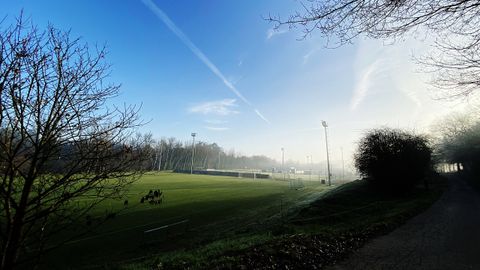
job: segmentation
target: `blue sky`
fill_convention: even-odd
[[[412,54],[420,54],[429,49],[423,42],[408,39],[387,47],[380,41],[359,39],[354,44],[335,49],[324,49],[325,40],[315,35],[299,42],[300,31],[272,30],[272,25],[261,18],[271,13],[286,16],[299,8],[298,2],[291,0],[238,1],[228,0],[182,1],[176,0],[82,1],[1,1],[0,15],[12,19],[23,9],[25,15],[31,18],[34,23],[44,27],[48,22],[61,29],[71,29],[72,36],[80,36],[90,44],[107,44],[109,52],[108,59],[113,65],[111,80],[122,84],[122,93],[114,102],[142,104],[141,116],[150,123],[141,128],[141,132],[152,132],[155,137],[176,137],[182,140],[190,140],[190,132],[197,132],[200,140],[218,143],[226,149],[233,149],[247,155],[264,154],[277,159],[281,157],[280,148],[284,146],[287,159],[304,162],[307,155],[312,155],[314,162],[325,159],[324,137],[321,120],[328,121],[332,158],[339,161],[342,147],[348,162],[360,136],[368,129],[385,125],[423,132],[427,131],[431,122],[452,110],[457,110],[464,105],[432,101],[432,91],[426,83],[429,78],[419,72],[411,60]]]

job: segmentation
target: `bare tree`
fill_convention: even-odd
[[[440,119],[433,125],[431,130],[435,140],[435,156],[439,162],[452,163],[456,163],[458,171],[460,169],[460,164],[472,167],[478,163],[478,145],[480,134],[478,132],[480,129],[480,114],[478,110],[474,109],[469,109],[462,112],[455,112],[445,116]]]
[[[286,25],[292,28],[299,27],[303,29],[303,39],[315,30],[328,39],[327,43],[339,46],[352,42],[356,37],[363,35],[378,39],[393,39],[404,36],[409,33],[424,33],[429,34],[435,38],[434,51],[431,55],[419,58],[419,62],[426,65],[427,71],[435,71],[433,85],[443,90],[447,97],[455,98],[468,96],[474,92],[480,85],[480,2],[475,0],[374,0],[370,1],[362,0],[309,0],[301,3],[302,9],[284,20],[277,16],[269,16],[269,20],[274,23],[276,28]]]
[[[62,229],[75,223],[97,204],[105,199],[121,197],[125,187],[140,175],[141,166],[137,166],[144,156],[141,152],[143,147],[130,141],[131,130],[139,124],[136,106],[107,106],[107,101],[118,94],[119,85],[107,83],[110,67],[105,61],[105,48],[97,48],[93,51],[79,39],[71,39],[69,32],[60,31],[51,26],[42,32],[20,18],[0,32],[0,225],[0,269],[12,269],[24,258],[31,257],[43,250],[45,240]],[[89,200],[78,200],[87,196]]]
[[[431,132],[437,141],[446,141],[452,139],[461,135],[465,133],[476,123],[480,121],[480,113],[476,110],[469,109],[462,112],[453,112],[437,120],[431,127]]]

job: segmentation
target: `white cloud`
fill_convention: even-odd
[[[414,71],[416,67],[416,65],[412,59],[408,50],[401,46],[395,46],[389,53],[388,57],[395,60],[394,67],[397,72],[392,72],[391,77],[394,84],[408,99],[416,105],[417,109],[421,108],[423,105],[421,94],[422,94],[421,88],[429,87],[425,85],[426,80],[424,78],[425,74],[421,74]],[[425,45],[416,43],[418,44],[412,45],[410,41],[410,43],[406,43],[406,45],[413,46],[417,48]],[[427,96],[426,100],[430,99]]]
[[[319,48],[315,48],[315,49],[310,50],[308,53],[303,56],[303,64],[306,64],[311,56],[316,52],[319,51]]]
[[[193,106],[189,108],[189,112],[194,113],[205,114],[212,114],[216,115],[225,116],[233,114],[238,114],[239,112],[234,109],[238,106],[235,99],[222,99],[224,100],[206,102],[199,104]]]
[[[357,77],[354,93],[351,103],[351,109],[355,110],[359,104],[363,102],[366,96],[380,85],[387,86],[390,90],[395,90],[400,93],[405,97],[414,105],[417,112],[424,106],[426,102],[431,103],[430,97],[426,96],[424,90],[429,87],[425,83],[425,74],[420,74],[414,71],[417,67],[412,58],[412,47],[421,54],[425,52],[428,46],[419,41],[413,40],[386,45],[381,42],[373,40],[365,40],[360,42],[354,65]]]
[[[350,105],[350,109],[354,112],[354,117],[370,117],[375,116],[374,123],[364,125],[366,127],[386,125],[425,131],[428,126],[436,119],[449,112],[461,108],[445,101],[434,100],[436,90],[428,84],[431,74],[423,73],[423,67],[418,65],[413,59],[415,57],[420,58],[431,50],[430,43],[422,40],[408,40],[385,46],[380,40],[363,40],[359,44],[353,66],[356,79]],[[371,100],[370,106],[359,107],[370,98]]]
[[[201,61],[220,79],[221,79],[226,86],[239,98],[249,105],[250,103],[233,85],[223,74],[217,67],[189,38],[181,29],[177,27],[175,23],[154,3],[150,0],[143,0],[144,4],[161,20],[162,20],[169,29],[190,49],[195,55]]]
[[[351,100],[351,104],[350,109],[354,111],[363,100],[364,100],[373,84],[373,80],[375,79],[375,75],[381,72],[380,65],[383,59],[379,59],[374,62],[366,67],[365,69],[360,72],[360,75],[356,82],[354,92]]]
[[[275,36],[280,35],[288,32],[287,31],[286,29],[278,30],[278,29],[276,30],[272,28],[270,28],[269,30],[268,28],[266,35],[266,39],[269,40]]]
[[[206,126],[203,128],[213,131],[225,131],[230,129],[227,127],[220,127],[210,126]]]
[[[213,125],[219,125],[226,124],[229,122],[225,120],[212,119],[208,119],[203,121],[205,122],[205,123]]]
[[[143,0],[143,3],[180,39],[192,52],[195,56],[207,66],[224,84],[228,89],[232,92],[241,100],[246,104],[251,107],[252,105],[250,101],[243,96],[240,92],[224,75],[218,68],[189,38],[181,29],[177,27],[175,23],[151,0]],[[266,120],[262,116],[261,119]]]

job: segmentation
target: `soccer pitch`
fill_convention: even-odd
[[[106,212],[112,210],[116,211],[121,210],[115,217],[110,219],[87,235],[69,242],[49,255],[44,263],[59,268],[101,265],[145,256],[163,251],[186,248],[217,239],[221,239],[236,235],[244,229],[270,217],[286,211],[317,196],[328,187],[313,181],[306,181],[302,189],[292,189],[289,182],[266,179],[258,180],[231,177],[164,173],[149,173],[130,186],[128,193],[128,206],[124,206],[124,201],[107,201],[97,208],[91,216],[103,218]],[[163,200],[161,204],[140,203],[141,198],[151,190],[163,191]]]

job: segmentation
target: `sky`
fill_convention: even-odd
[[[91,45],[106,44],[109,52],[107,59],[112,65],[110,81],[121,83],[121,94],[111,102],[142,105],[140,115],[147,123],[138,130],[144,133],[151,132],[155,138],[175,137],[183,141],[190,141],[192,132],[197,132],[197,140],[216,143],[228,150],[232,149],[244,155],[266,155],[280,161],[282,146],[287,160],[306,162],[306,156],[312,156],[313,163],[325,160],[325,131],[321,124],[322,119],[328,123],[329,147],[334,166],[338,166],[342,153],[349,168],[356,143],[367,130],[385,126],[419,132],[428,132],[431,124],[450,112],[470,105],[465,102],[450,102],[434,100],[436,93],[429,85],[430,75],[421,73],[411,58],[429,51],[428,42],[408,38],[390,45],[378,40],[359,38],[352,44],[335,49],[325,48],[326,41],[315,33],[303,40],[301,31],[284,28],[275,31],[272,24],[263,19],[271,13],[285,17],[301,8],[298,1],[290,0],[239,1],[227,0],[146,0],[32,1],[0,1],[0,16],[5,17],[4,26],[22,11],[36,25],[43,27],[50,23],[58,28],[71,31],[71,36],[80,37]]]

